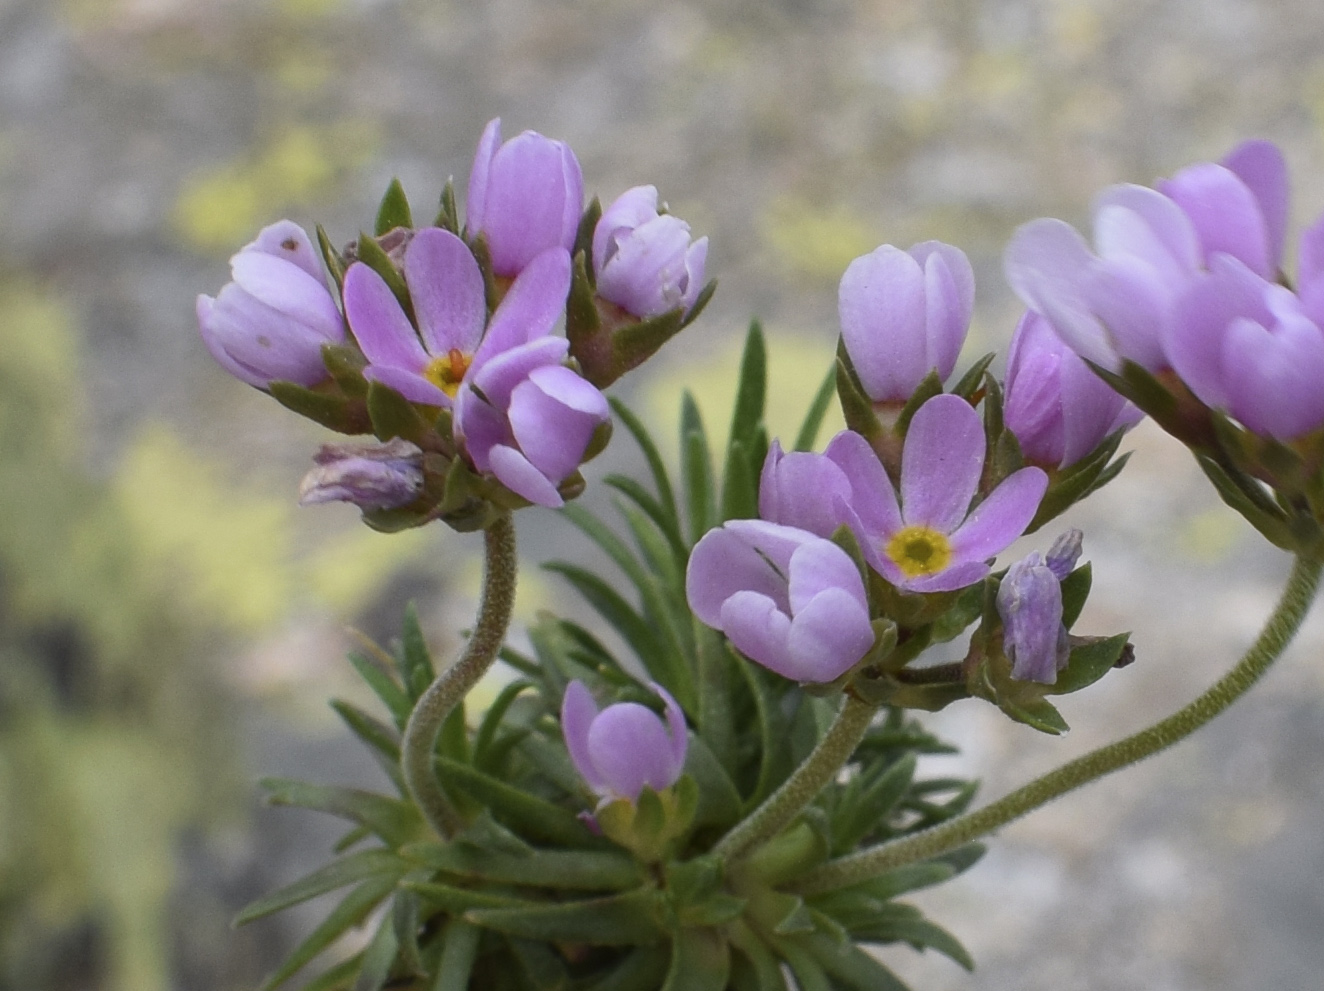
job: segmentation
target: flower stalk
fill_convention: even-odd
[[[505,512],[485,530],[485,565],[482,595],[474,630],[462,655],[453,665],[440,674],[418,699],[405,728],[401,746],[401,767],[410,794],[430,825],[442,839],[450,839],[466,824],[439,784],[433,764],[437,737],[448,715],[486,673],[498,654],[511,620],[517,583],[517,561],[514,524],[510,514]]]
[[[1253,645],[1227,674],[1186,707],[1147,728],[1065,764],[987,806],[926,831],[851,854],[828,863],[807,874],[796,887],[798,893],[808,895],[828,891],[865,880],[904,865],[934,857],[973,841],[1066,793],[1175,744],[1223,712],[1261,678],[1292,640],[1316,596],[1322,563],[1299,556],[1279,602]]]
[[[774,837],[796,817],[836,776],[862,740],[876,710],[872,705],[848,694],[835,720],[813,751],[782,785],[748,816],[734,827],[714,846],[712,853],[729,862],[748,850]]]

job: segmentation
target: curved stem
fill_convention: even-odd
[[[722,858],[730,860],[750,848],[775,836],[801,812],[839,772],[863,737],[875,712],[875,707],[848,694],[835,720],[813,751],[782,785],[748,816],[729,831],[715,846],[712,852]]]
[[[1124,739],[1105,746],[1065,764],[986,807],[920,833],[869,848],[828,863],[806,875],[795,889],[800,894],[820,893],[868,879],[905,864],[936,856],[965,844],[1020,817],[1059,796],[1176,743],[1224,711],[1265,673],[1295,635],[1313,600],[1319,583],[1321,564],[1298,557],[1280,601],[1251,648],[1229,673],[1187,706],[1172,715]]]
[[[447,840],[466,825],[440,786],[433,764],[437,737],[446,718],[488,670],[501,647],[511,619],[516,589],[517,567],[514,526],[509,512],[498,517],[484,532],[486,556],[482,595],[475,627],[463,653],[457,661],[438,676],[417,701],[407,723],[401,745],[401,766],[409,792],[423,815],[440,837]]]

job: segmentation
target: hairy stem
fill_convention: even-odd
[[[905,864],[930,858],[964,845],[1085,784],[1175,744],[1224,711],[1266,672],[1295,635],[1315,596],[1322,564],[1298,557],[1280,601],[1255,642],[1233,669],[1189,705],[1147,728],[1065,764],[987,806],[920,833],[866,849],[828,863],[806,875],[795,889],[801,894],[812,894],[831,890],[868,879]]]
[[[435,679],[417,701],[405,728],[401,746],[401,764],[408,791],[426,819],[442,839],[449,839],[466,824],[440,786],[433,764],[437,737],[447,717],[488,670],[497,655],[509,626],[516,592],[517,566],[514,525],[509,512],[498,517],[484,532],[486,553],[482,595],[475,627],[461,657]]]
[[[733,859],[745,851],[775,836],[805,808],[838,773],[851,756],[864,735],[875,712],[875,707],[848,694],[835,720],[823,738],[806,759],[775,792],[717,843],[712,852],[727,860]]]

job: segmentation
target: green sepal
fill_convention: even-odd
[[[1058,673],[1056,683],[1045,687],[1046,694],[1058,695],[1071,693],[1087,687],[1100,679],[1122,660],[1129,646],[1129,634],[1122,633],[1111,637],[1071,637],[1072,647],[1067,665]]]
[[[1277,507],[1267,502],[1267,496],[1256,498],[1251,494],[1259,484],[1253,480],[1242,478],[1240,485],[1225,466],[1221,465],[1210,456],[1196,453],[1197,463],[1225,503],[1240,514],[1271,543],[1280,548],[1291,551],[1295,543],[1292,531],[1284,513]]]
[[[296,881],[279,889],[248,905],[232,920],[232,927],[238,927],[331,891],[372,878],[395,881],[404,876],[412,868],[409,863],[389,850],[374,848],[355,853],[334,861]]]
[[[1002,698],[999,702],[999,708],[1014,720],[1050,735],[1058,735],[1068,731],[1070,727],[1055,706],[1043,698],[1028,699],[1024,701]]]
[[[642,868],[626,854],[614,851],[556,850],[533,850],[524,855],[484,850],[465,843],[421,843],[403,847],[400,854],[446,874],[502,885],[532,886],[577,891],[625,891],[638,887],[644,880]]]
[[[375,238],[369,236],[362,232],[356,246],[358,260],[366,265],[379,275],[391,290],[411,324],[415,323],[414,310],[407,286],[402,274]]]
[[[608,361],[599,336],[602,329],[602,321],[595,294],[593,278],[587,252],[580,250],[573,253],[572,276],[566,307],[565,322],[566,335],[570,345],[570,352],[580,364],[586,378],[597,386],[599,377],[608,374],[608,369],[598,367]],[[605,381],[599,387],[609,383]]]
[[[379,382],[369,382],[367,397],[367,411],[371,421],[373,432],[382,443],[398,436],[423,448],[425,440],[433,431],[433,424],[421,414],[416,407],[397,391]]]
[[[322,225],[318,224],[315,229],[319,248],[322,258],[338,289],[342,288],[346,266],[341,255],[333,246],[327,233]]]
[[[685,314],[681,323],[681,329],[684,329],[692,324],[704,310],[714,295],[718,285],[718,279],[712,278],[704,285],[696,296],[694,302]]]
[[[602,805],[594,815],[603,834],[631,851],[638,860],[647,863],[654,863],[665,859],[673,845],[692,825],[699,802],[699,787],[690,775],[682,775],[675,785],[660,792],[646,785],[635,800],[619,798]]]
[[[857,379],[843,346],[839,345],[834,377],[836,390],[847,428],[862,435],[872,445],[886,433],[874,410],[873,406]]]
[[[439,227],[459,236],[460,232],[460,225],[455,193],[453,176],[448,178],[440,195],[438,212],[434,220],[434,226]]]
[[[373,428],[364,400],[311,389],[287,381],[272,381],[268,387],[268,393],[280,404],[290,410],[336,432],[349,435],[369,434]]]
[[[349,344],[338,344],[324,343],[321,347],[322,360],[333,380],[345,396],[355,399],[364,399],[368,391],[368,384],[362,373],[368,363],[366,358],[358,348]]]
[[[441,757],[438,761],[443,784],[467,794],[490,810],[495,819],[521,836],[575,849],[601,847],[605,842],[592,834],[573,812],[514,786],[485,774],[469,765]]]
[[[514,908],[483,908],[467,910],[464,917],[474,924],[524,938],[553,942],[584,943],[597,946],[614,945],[647,945],[660,942],[666,938],[666,931],[661,922],[664,911],[663,896],[657,890],[641,888],[627,893],[594,899]]]
[[[585,209],[577,226],[575,238],[571,248],[571,255],[574,259],[581,255],[587,259],[592,257],[594,233],[603,213],[599,197],[594,196]],[[596,274],[591,263],[587,268],[590,279],[590,287],[594,286]]]
[[[684,311],[678,307],[658,315],[619,327],[611,334],[612,376],[609,382],[632,370],[654,355],[665,344],[684,328]]]
[[[721,932],[710,928],[686,928],[676,933],[673,939],[670,965],[661,991],[725,991],[730,973],[730,947]]]
[[[792,450],[799,452],[810,451],[815,446],[820,429],[836,387],[836,368],[834,364],[825,376],[811,403],[799,430]]]
[[[350,928],[362,922],[382,900],[389,896],[396,886],[395,878],[375,878],[363,882],[345,897],[305,939],[294,949],[277,970],[262,983],[260,991],[273,991],[313,959]]]
[[[985,375],[996,354],[991,352],[986,354],[977,360],[962,376],[952,389],[951,393],[965,399],[973,405],[977,400],[980,387],[986,383]]]
[[[406,195],[398,178],[393,178],[379,205],[374,226],[374,235],[379,237],[396,228],[413,229],[413,223],[411,211]]]
[[[410,803],[375,793],[354,789],[311,784],[288,779],[264,778],[259,785],[268,792],[267,803],[271,805],[307,808],[356,822],[369,828],[389,846],[397,847],[421,838],[425,831],[418,810]]]
[[[938,616],[930,626],[929,635],[930,644],[947,643],[959,636],[966,630],[981,616],[983,608],[983,583],[977,583],[958,592],[945,612]]]
[[[927,375],[922,379],[903,406],[896,420],[895,430],[899,435],[904,436],[914,415],[925,402],[943,393],[943,383],[936,369],[931,369]]]
[[[1050,484],[1026,533],[1034,532],[1075,504],[1101,488],[1118,475],[1130,457],[1130,451],[1111,461],[1125,434],[1120,430],[1110,435],[1082,460],[1060,471],[1050,472]]]

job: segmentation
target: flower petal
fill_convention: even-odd
[[[839,283],[838,306],[843,342],[867,395],[874,401],[906,399],[928,372],[923,270],[912,256],[891,245],[882,245],[871,253],[853,260]]]
[[[1037,511],[1048,484],[1047,474],[1037,467],[1028,467],[1019,470],[1002,481],[992,493],[972,511],[964,523],[951,536],[953,562],[980,561],[996,556],[1022,535]]]
[[[799,680],[796,666],[792,659],[788,644],[791,620],[771,598],[752,591],[739,591],[722,602],[720,613],[720,626],[736,649],[755,662],[787,678]]]
[[[564,311],[571,281],[571,264],[568,252],[560,248],[553,248],[538,255],[521,271],[495,312],[473,360],[475,365],[479,365],[506,351],[548,335]]]
[[[561,712],[561,722],[563,737],[572,762],[580,775],[593,790],[601,793],[605,785],[602,777],[596,770],[588,745],[589,732],[599,711],[588,688],[579,680],[572,680],[566,687],[563,697]]]
[[[501,121],[499,117],[490,121],[485,127],[477,148],[469,182],[466,205],[467,231],[470,238],[475,237],[484,227],[492,161],[501,143]]]
[[[1280,150],[1271,141],[1253,140],[1242,143],[1224,158],[1222,164],[1238,176],[1255,197],[1266,224],[1270,251],[1269,261],[1275,271],[1281,266],[1288,220],[1289,186],[1286,162]]]
[[[304,324],[328,341],[341,341],[344,336],[344,323],[324,282],[310,275],[296,263],[283,258],[252,251],[242,251],[231,259],[233,280],[251,296],[287,316]]]
[[[1214,254],[1222,252],[1233,255],[1262,277],[1271,278],[1277,274],[1270,247],[1268,226],[1256,198],[1236,174],[1224,166],[1213,163],[1201,163],[1184,168],[1172,178],[1158,184],[1159,191],[1177,203],[1190,218],[1199,235],[1207,265]]]
[[[668,732],[662,720],[650,709],[638,703],[624,702],[607,706],[591,724],[588,736],[588,751],[595,769],[611,793],[636,801],[645,785],[659,791],[674,784],[672,751]]]
[[[325,288],[326,282],[318,251],[314,247],[307,233],[298,225],[288,220],[281,220],[262,229],[255,240],[243,250],[252,250],[279,257],[295,264]]]
[[[428,356],[394,295],[381,277],[364,263],[354,263],[346,272],[343,292],[347,318],[356,340],[371,363],[421,372],[428,362]]]
[[[923,525],[950,534],[966,516],[982,471],[985,452],[985,436],[979,414],[960,396],[942,394],[932,398],[922,405],[911,420],[902,454],[901,507],[905,525]]]
[[[799,610],[792,619],[787,639],[787,646],[797,681],[827,683],[842,675],[861,659],[873,645],[875,639],[867,609],[851,594],[842,588],[828,588],[818,593]]]
[[[470,249],[456,236],[445,230],[433,227],[418,231],[406,248],[404,272],[419,325],[419,333],[429,353],[435,356],[446,355],[452,348],[471,355],[477,348],[487,316],[482,275]]]
[[[550,508],[558,508],[565,503],[554,484],[534,466],[529,461],[525,455],[515,448],[504,444],[497,444],[487,453],[491,471],[500,482],[513,492],[535,504]]]

